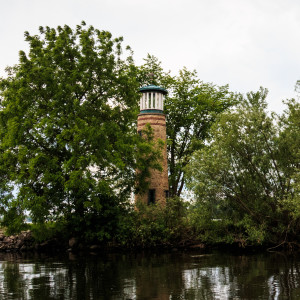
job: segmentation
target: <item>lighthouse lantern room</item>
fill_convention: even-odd
[[[142,93],[140,101],[140,112],[143,113],[149,113],[149,110],[158,113],[163,113],[164,100],[164,96],[168,93],[167,92],[166,90],[160,87],[153,85],[149,85],[144,87],[140,88],[140,92]]]

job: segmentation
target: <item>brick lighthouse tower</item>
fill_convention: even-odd
[[[160,139],[166,142],[166,115],[163,113],[164,97],[167,93],[167,90],[154,85],[149,85],[144,87],[140,88],[141,95],[140,102],[140,113],[137,120],[137,129],[139,133],[142,131],[146,124],[149,124],[153,130],[155,140]],[[166,204],[166,200],[169,195],[168,173],[167,158],[167,147],[165,142],[165,144],[163,149],[161,165],[163,170],[162,171],[150,169],[149,185],[148,190],[144,191],[144,193],[136,195],[135,199],[146,204],[151,204],[158,203],[164,207]]]

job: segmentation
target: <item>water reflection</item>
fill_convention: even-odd
[[[300,299],[300,257],[277,254],[245,255],[238,256],[219,254],[172,253],[168,254],[135,255],[105,254],[94,256],[79,255],[77,256],[71,255],[67,257],[25,256],[15,254],[5,255],[0,253],[0,299],[36,299],[40,300],[57,299],[167,299]]]

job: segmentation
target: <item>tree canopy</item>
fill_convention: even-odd
[[[237,240],[243,243],[258,244],[264,242],[275,243],[284,241],[291,242],[296,240],[299,229],[299,202],[300,132],[299,116],[300,108],[299,104],[294,100],[287,101],[287,110],[280,116],[268,113],[266,101],[267,90],[261,89],[257,92],[252,92],[242,99],[236,108],[222,114],[213,127],[211,140],[208,146],[195,153],[188,168],[189,185],[193,190],[196,197],[195,223],[212,238],[218,238],[233,242]],[[217,224],[223,228],[222,234],[218,232]]]
[[[4,222],[14,212],[15,218],[21,222],[25,211],[29,212],[34,222],[41,222],[63,218],[67,219],[73,230],[84,230],[84,226],[91,223],[98,218],[99,227],[111,227],[112,221],[116,219],[116,212],[128,198],[134,187],[134,183],[145,176],[148,167],[156,167],[159,150],[154,148],[148,131],[148,139],[141,139],[136,133],[135,123],[138,110],[138,83],[136,79],[136,70],[130,52],[123,52],[122,38],[112,38],[111,33],[88,27],[83,24],[72,29],[68,26],[53,28],[39,28],[40,35],[30,35],[27,31],[24,36],[29,45],[28,54],[21,50],[18,64],[7,69],[9,76],[0,80],[0,151],[1,159],[0,172],[6,183],[12,183],[17,189],[15,200],[1,202],[5,213]],[[139,173],[139,178],[134,177],[136,167],[143,171]]]
[[[69,236],[81,236],[90,241],[118,241],[121,245],[141,247],[158,245],[185,244],[189,238],[215,242],[238,242],[242,245],[248,244],[297,242],[300,228],[300,151],[300,105],[296,100],[286,100],[286,109],[281,115],[269,114],[266,102],[267,90],[262,88],[245,96],[231,93],[228,86],[219,86],[201,81],[196,72],[183,68],[175,76],[165,71],[156,57],[148,55],[143,65],[135,66],[129,46],[124,50],[121,38],[113,38],[111,33],[82,24],[73,29],[68,26],[53,28],[40,26],[38,35],[24,34],[29,46],[28,52],[20,51],[18,64],[7,68],[7,76],[0,79],[0,210],[1,224],[7,227],[9,233],[20,231],[24,223],[25,214],[29,214],[41,235],[45,236],[46,226],[51,231],[58,223]],[[166,208],[151,206],[134,210],[129,201],[132,192],[146,189],[150,169],[160,169],[162,141],[154,141],[151,126],[146,126],[142,138],[136,131],[140,87],[149,84],[158,85],[168,90],[164,107],[167,118],[167,142],[170,194],[174,197],[167,201]],[[179,197],[186,188],[193,191],[196,200],[188,207]]]
[[[180,196],[185,184],[185,174],[184,167],[188,164],[193,153],[203,147],[205,141],[209,136],[210,129],[219,114],[235,104],[237,100],[237,96],[229,91],[229,86],[218,86],[211,83],[204,83],[198,77],[196,71],[190,71],[185,68],[181,69],[176,77],[169,72],[165,72],[162,67],[160,62],[154,56],[148,55],[144,65],[141,66],[138,79],[143,84],[152,84],[160,85],[168,90],[168,94],[165,101],[165,112],[167,116],[167,140],[169,176],[170,191],[172,196]],[[149,73],[154,75],[151,77],[147,76]]]

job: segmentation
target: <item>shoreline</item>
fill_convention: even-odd
[[[31,230],[26,230],[17,235],[5,235],[4,233],[0,233],[0,253],[46,253],[50,254],[63,253],[98,253],[102,252],[123,253],[137,253],[145,251],[158,252],[180,252],[185,251],[189,252],[198,251],[205,252],[214,250],[235,253],[246,253],[269,252],[284,252],[295,253],[300,252],[300,248],[299,245],[291,245],[294,243],[290,243],[279,245],[268,245],[242,246],[238,243],[230,244],[206,244],[200,241],[194,240],[187,241],[185,245],[179,244],[158,245],[149,247],[133,246],[132,247],[109,243],[95,243],[85,244],[77,238],[73,237],[68,240],[64,240],[59,238],[53,238],[49,240],[37,241],[33,236]]]

